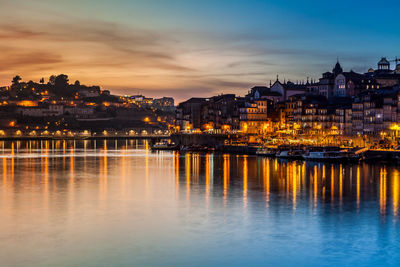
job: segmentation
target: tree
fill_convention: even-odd
[[[68,82],[69,82],[68,76],[63,74],[59,74],[55,79],[55,83],[54,85],[55,89],[55,93],[58,95],[61,95],[68,96],[72,94],[72,91],[70,90]]]
[[[74,84],[76,86],[80,86],[80,81],[78,80],[76,80]]]
[[[34,88],[35,84],[31,79],[27,84],[28,84],[29,89]]]
[[[18,85],[19,83],[22,79],[18,74],[17,76],[15,76],[12,80],[12,84],[14,85]]]
[[[51,85],[55,85],[55,81],[56,77],[55,75],[51,75],[49,78],[49,84]]]
[[[43,76],[40,80],[40,84],[44,84],[44,79]]]
[[[55,88],[64,88],[68,85],[69,79],[68,80],[68,75],[61,74],[59,75],[55,78],[55,84],[53,84],[57,87]]]

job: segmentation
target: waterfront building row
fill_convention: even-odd
[[[243,98],[230,94],[221,95],[208,98],[193,98],[179,104],[176,110],[176,119],[175,123],[178,130],[193,131],[236,131],[251,134],[257,134],[274,133],[278,131],[295,134],[326,135],[367,135],[374,136],[392,134],[398,135],[400,119],[400,95],[399,91],[400,71],[400,63],[393,71],[390,67],[390,63],[385,57],[379,61],[377,70],[369,69],[367,73],[362,74],[351,71],[345,73],[338,61],[332,71],[323,73],[318,82],[313,81],[301,82],[280,81],[278,76],[274,83],[270,82],[270,86],[254,86]]]

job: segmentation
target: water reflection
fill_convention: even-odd
[[[356,165],[312,163],[300,161],[289,161],[241,155],[183,153],[175,152],[151,152],[147,141],[130,140],[72,141],[55,140],[51,141],[36,141],[0,142],[1,194],[0,212],[3,216],[0,226],[15,234],[22,228],[26,227],[25,238],[38,240],[29,233],[37,228],[44,234],[52,227],[70,234],[80,227],[92,235],[115,230],[115,226],[129,221],[129,228],[135,235],[132,239],[144,243],[140,233],[132,228],[147,229],[159,220],[168,225],[179,225],[186,229],[187,225],[201,226],[210,220],[211,225],[223,225],[235,233],[245,224],[250,226],[253,220],[262,222],[259,227],[268,222],[271,227],[281,228],[282,220],[291,221],[292,216],[304,216],[296,219],[296,223],[307,225],[318,215],[317,226],[333,234],[332,226],[337,227],[331,220],[354,214],[359,217],[349,220],[356,225],[359,218],[365,218],[370,225],[372,218],[377,218],[380,224],[389,222],[397,225],[400,197],[400,173],[396,166],[385,166],[378,164],[363,164]],[[0,245],[15,242],[10,235],[0,233]],[[150,228],[163,236],[168,235],[162,225],[159,229]],[[232,212],[235,219],[228,220],[230,215],[227,211]],[[56,227],[60,222],[66,228],[60,229]],[[107,221],[110,225],[102,225],[101,220]],[[27,226],[24,221],[30,221],[33,226]],[[223,219],[218,218],[218,214],[223,214]],[[312,231],[306,227],[305,232]],[[189,229],[195,233],[197,229]]]
[[[328,200],[333,208],[354,203],[357,211],[362,209],[363,201],[379,200],[379,212],[383,217],[390,213],[397,218],[399,213],[400,191],[400,177],[398,169],[394,166],[368,165],[369,164],[351,165],[311,163],[244,156],[233,156],[228,154],[218,155],[210,154],[204,155],[188,153],[184,154],[164,152],[164,156],[172,157],[172,162],[158,161],[157,165],[170,164],[174,178],[176,196],[180,196],[180,191],[185,190],[186,199],[190,200],[191,191],[195,187],[204,186],[205,198],[208,204],[211,194],[218,194],[215,188],[221,187],[223,203],[227,205],[231,196],[236,198],[239,193],[237,189],[241,185],[241,197],[245,208],[253,196],[249,191],[264,191],[266,207],[271,199],[271,194],[289,200],[293,210],[297,208],[298,202],[311,197],[313,210],[316,210]],[[9,142],[1,141],[2,188],[4,192],[11,192],[24,183],[27,177],[31,178],[30,185],[35,185],[38,181],[36,177],[39,172],[44,194],[48,195],[50,186],[54,189],[64,184],[57,185],[57,175],[60,171],[57,166],[62,165],[62,169],[69,171],[68,188],[69,194],[73,194],[78,182],[84,182],[76,180],[77,170],[87,171],[97,169],[99,176],[97,181],[100,199],[106,199],[109,180],[110,163],[117,165],[121,175],[121,191],[126,190],[130,152],[141,146],[137,141],[132,140],[112,141],[72,141],[61,140],[57,141],[23,141]],[[152,153],[149,149],[149,144],[146,140],[143,144],[145,191],[149,193],[152,164],[151,157],[160,155]],[[17,170],[18,184],[14,184],[15,174]],[[353,172],[357,175],[353,181]],[[387,206],[390,198],[391,207]],[[50,168],[55,171],[51,175]],[[112,150],[108,149],[113,143]],[[115,157],[121,158],[116,161]],[[24,175],[27,171],[28,176]],[[16,169],[16,160],[18,165]]]

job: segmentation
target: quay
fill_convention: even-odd
[[[172,134],[170,138],[171,142],[176,145],[176,146],[170,150],[179,150],[183,152],[210,152],[236,154],[240,154],[266,156],[257,152],[267,144],[263,143],[250,143],[243,141],[246,137],[240,134]],[[352,147],[336,146],[338,152],[339,150],[348,151],[343,153],[343,157],[345,161],[350,161],[354,162],[361,161],[372,161],[389,163],[400,163],[400,149],[390,149],[366,147]],[[303,150],[302,152],[304,155],[307,149],[324,148],[332,148],[332,146],[326,145],[311,145],[299,144],[293,145],[287,144],[278,149],[280,147],[275,144],[275,150],[280,151],[288,150],[290,151],[298,150],[300,145]],[[312,160],[308,157],[301,156],[300,158],[307,160]],[[278,156],[274,152],[267,156]]]
[[[166,134],[147,134],[129,135],[123,134],[105,135],[99,134],[101,135],[63,135],[59,136],[53,135],[44,135],[38,136],[27,135],[15,136],[0,136],[0,141],[18,141],[41,140],[109,140],[134,139],[132,140],[138,139],[142,140],[144,139],[151,140],[151,142],[157,142],[157,141],[170,139],[170,135]]]

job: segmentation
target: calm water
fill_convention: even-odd
[[[145,141],[114,141],[0,142],[0,266],[193,266],[249,266],[253,265],[272,266],[399,266],[400,262],[400,171],[394,166],[372,165],[342,165],[289,162],[252,156],[183,154],[171,152],[152,153]]]

